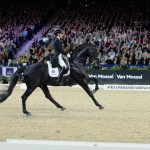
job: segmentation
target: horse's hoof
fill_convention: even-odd
[[[67,108],[62,107],[61,110],[63,111]]]
[[[101,110],[105,108],[103,106],[99,106],[99,110],[100,108]]]
[[[31,113],[29,112],[25,114],[27,115],[25,116],[31,116]]]

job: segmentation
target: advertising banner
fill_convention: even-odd
[[[92,71],[88,71],[88,76],[91,77],[96,77],[98,80],[98,82],[100,85],[109,84],[128,85],[150,85],[150,71],[146,70],[90,70]],[[17,67],[0,67],[0,76],[12,76],[15,72],[17,69]]]
[[[96,77],[98,80],[100,85],[109,84],[116,84],[133,85],[150,85],[150,71],[146,71],[138,70],[134,71],[132,70],[98,70],[94,71],[89,71],[88,74],[89,77]]]
[[[18,67],[0,67],[0,76],[6,77],[7,76],[11,76],[16,72],[17,68]]]
[[[14,72],[14,68],[12,67],[6,67],[6,76],[12,76]]]

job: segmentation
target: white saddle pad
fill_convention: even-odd
[[[47,62],[48,66],[48,71],[50,76],[53,77],[58,77],[59,75],[59,71],[57,67],[56,68],[52,68],[51,63],[49,62]]]
[[[50,68],[49,71],[49,75],[52,77],[58,77],[59,73],[59,72],[58,68]]]
[[[58,67],[54,68],[52,68],[52,66],[50,62],[48,61],[47,60],[48,67],[48,71],[50,76],[53,77],[58,77],[59,75],[59,71]],[[69,71],[65,74],[64,75],[64,76],[68,76],[70,73],[70,68]]]

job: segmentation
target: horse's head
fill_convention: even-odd
[[[92,59],[96,59],[98,56],[98,50],[92,45],[88,47],[87,48],[88,51],[87,52],[88,57]]]
[[[83,44],[81,45],[74,50],[73,49],[72,57],[76,58],[79,57],[86,57],[84,56],[88,57],[93,58],[95,59],[98,55],[98,52],[96,48],[91,44]]]
[[[87,58],[90,58],[90,60],[96,59],[98,55],[98,52],[96,48],[91,44],[83,44],[81,45],[74,50],[73,51],[71,57],[71,61],[82,62],[84,65],[86,62]]]

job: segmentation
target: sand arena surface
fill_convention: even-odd
[[[50,101],[46,99],[41,89],[37,88],[27,100],[27,110],[31,112],[32,116],[28,117],[22,114],[22,109],[21,96],[24,91],[18,88],[15,88],[12,94],[5,102],[0,104],[0,140],[4,141],[7,139],[23,139],[46,140],[63,140],[86,141],[113,142],[119,142],[142,143],[150,143],[150,92],[118,91],[105,91],[101,89],[94,95],[100,103],[104,105],[105,109],[100,111],[94,104],[88,95],[81,88],[61,87],[50,87],[51,95],[61,104],[67,109],[63,112],[55,107]]]

